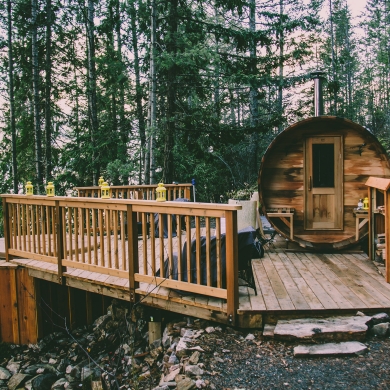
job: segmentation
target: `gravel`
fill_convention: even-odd
[[[208,375],[203,375],[203,379],[207,379],[211,383],[211,388],[224,390],[233,389],[372,389],[390,389],[390,339],[379,340],[375,339],[367,340],[366,344],[369,348],[368,354],[358,356],[336,357],[297,358],[293,356],[293,347],[299,343],[288,344],[270,340],[265,340],[259,335],[252,341],[244,341],[245,335],[216,333],[203,336],[201,345],[206,351],[203,355],[203,360]],[[223,363],[215,359],[216,355],[223,359]]]

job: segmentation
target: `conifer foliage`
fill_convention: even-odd
[[[162,180],[167,183],[197,181],[198,201],[220,201],[229,191],[252,187],[255,183],[261,157],[272,138],[287,126],[312,114],[310,72],[319,69],[327,71],[326,114],[345,116],[371,128],[386,143],[388,138],[390,5],[383,0],[368,0],[366,12],[359,20],[353,19],[346,0],[200,0],[196,2],[185,0],[19,0],[0,3],[1,58],[0,177],[0,192],[21,192],[28,179],[41,194],[47,181],[54,181],[58,195],[73,187],[96,184],[102,174],[110,184],[147,184]]]

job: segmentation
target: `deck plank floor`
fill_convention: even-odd
[[[366,255],[360,253],[354,254],[319,254],[303,252],[271,252],[265,254],[265,258],[252,260],[259,293],[261,293],[267,311],[278,311],[337,310],[341,311],[354,309],[358,310],[371,309],[390,309],[390,284],[386,283],[384,277],[380,275],[373,264]],[[252,310],[262,310],[256,308],[258,299],[251,295],[253,301]]]

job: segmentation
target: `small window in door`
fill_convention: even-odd
[[[312,144],[313,180],[313,187],[322,188],[334,188],[334,144]]]

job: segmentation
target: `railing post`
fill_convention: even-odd
[[[237,221],[237,210],[226,211],[226,262],[227,294],[227,315],[229,323],[234,326],[236,322],[237,311],[239,302],[238,295],[238,244]]]
[[[138,242],[137,213],[132,211],[132,205],[128,205],[127,208],[128,249],[128,259],[129,279],[130,301],[134,303],[135,301],[135,290],[139,287],[139,283],[135,282],[134,275],[139,272],[138,255]]]
[[[8,205],[5,198],[2,199],[3,211],[3,222],[4,232],[5,252],[5,257],[7,262],[13,258],[10,254],[9,256],[10,240],[10,227],[9,218]]]
[[[64,254],[63,237],[64,237],[63,232],[64,227],[62,221],[63,221],[62,216],[62,209],[59,204],[59,200],[55,200],[55,210],[56,210],[55,214],[56,222],[55,220],[56,232],[57,252],[58,274],[58,284],[64,284],[63,273],[67,268],[62,266],[62,259],[64,258]]]

